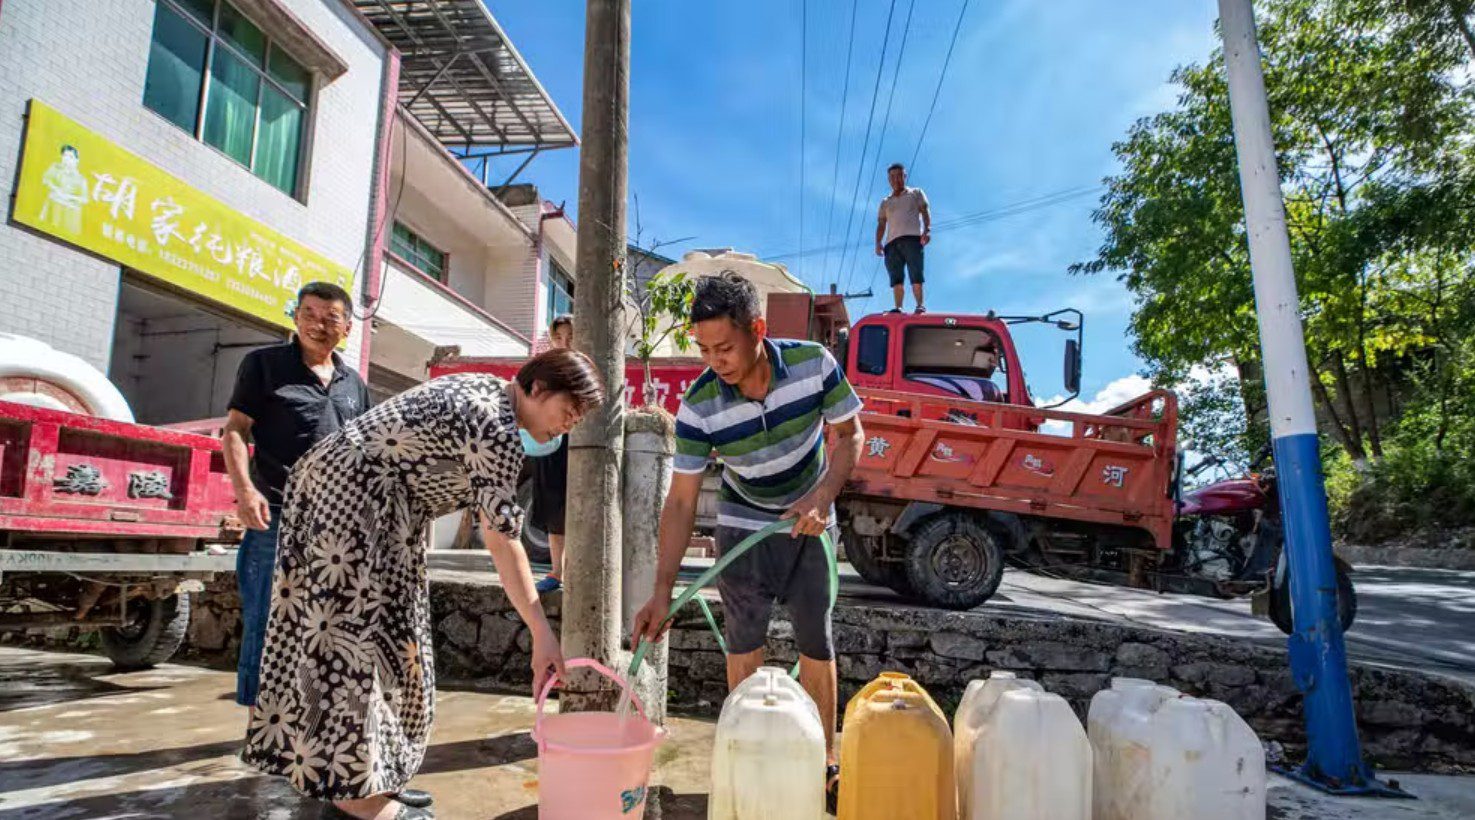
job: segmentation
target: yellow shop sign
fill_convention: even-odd
[[[352,291],[353,272],[210,197],[35,99],[31,101],[13,220],[223,305],[287,328],[293,324],[286,312],[298,289],[309,281],[330,281]]]

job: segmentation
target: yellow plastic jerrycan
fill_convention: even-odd
[[[902,673],[887,672],[865,686],[846,706],[841,746],[841,772],[838,820],[957,820],[952,740],[948,723],[939,707],[919,684]]]

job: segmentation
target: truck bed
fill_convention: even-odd
[[[1169,549],[1174,509],[1170,493],[1173,474],[1177,404],[1173,393],[1155,390],[1100,415],[859,389],[866,406],[860,418],[867,440],[846,494],[1003,511],[1028,516],[1134,527],[1147,531],[1158,548]]]
[[[234,496],[217,439],[185,432],[115,421],[0,401],[0,547],[19,539],[64,538],[130,539],[145,552],[188,552],[201,540],[235,541],[241,532],[235,517]]]

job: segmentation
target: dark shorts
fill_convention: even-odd
[[[884,247],[884,262],[892,287],[902,286],[905,276],[909,275],[912,284],[919,285],[924,283],[924,256],[920,236],[903,236],[892,240]]]
[[[775,602],[785,605],[792,622],[797,650],[801,655],[816,660],[831,660],[834,656],[829,589],[828,565],[820,539],[813,537],[792,538],[786,534],[775,534],[756,545],[727,568],[719,577],[717,585],[724,609],[724,634],[729,654],[743,654],[759,650],[765,646],[772,607]],[[719,526],[716,535],[717,551],[721,556],[752,533],[747,531]]]
[[[565,435],[559,450],[548,456],[528,459],[532,473],[533,487],[532,522],[539,529],[549,534],[562,536],[565,531],[565,514],[568,454],[568,439]]]

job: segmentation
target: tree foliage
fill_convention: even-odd
[[[1268,0],[1257,5],[1266,82],[1315,397],[1323,427],[1359,471],[1384,457],[1390,437],[1406,444],[1410,435],[1428,436],[1432,452],[1443,453],[1475,400],[1463,387],[1464,351],[1475,328],[1475,88],[1470,78],[1475,52],[1470,0]],[[1222,50],[1202,64],[1179,67],[1172,76],[1180,91],[1175,108],[1139,121],[1113,149],[1120,163],[1094,216],[1106,236],[1095,258],[1072,267],[1081,274],[1115,273],[1137,298],[1132,323],[1134,345],[1159,382],[1178,383],[1195,367],[1235,366],[1246,383],[1259,374],[1258,335]],[[1248,383],[1240,386],[1252,430],[1261,410]],[[1418,434],[1386,426],[1419,417]]]
[[[669,339],[678,352],[685,353],[690,349],[691,339],[688,331],[691,306],[694,295],[694,281],[684,272],[665,271],[654,275],[630,296],[637,306],[635,353],[642,363],[645,375],[643,404],[650,405],[656,402],[655,387],[651,377],[650,362],[662,344]]]

